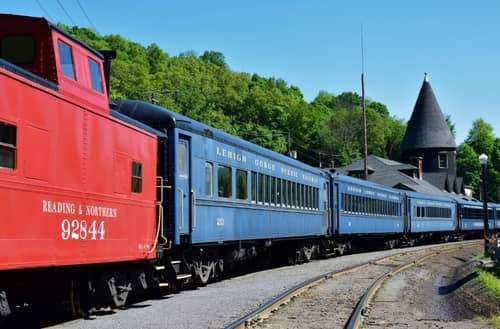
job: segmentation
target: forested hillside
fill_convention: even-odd
[[[112,49],[117,51],[117,57],[112,63],[110,98],[132,98],[150,101],[278,152],[285,153],[290,150],[297,151],[298,159],[313,165],[327,167],[348,165],[362,156],[362,128],[361,97],[353,92],[346,92],[336,95],[320,90],[315,99],[308,104],[298,87],[288,85],[283,79],[272,77],[262,77],[255,73],[237,72],[231,70],[222,53],[215,51],[206,51],[201,55],[188,51],[172,57],[154,43],[146,47],[117,35],[100,36],[88,28],[59,26],[96,49]],[[490,199],[497,200],[500,196],[500,139],[493,134],[493,127],[480,119],[475,121],[466,141],[457,148],[458,175],[463,176],[465,184],[475,187],[479,184],[479,169],[478,154],[485,153],[490,156],[488,171]],[[404,121],[391,116],[385,104],[367,99],[368,143],[368,152],[381,157],[398,160],[399,147],[406,128]],[[453,132],[454,126],[448,115],[446,120]]]
[[[231,70],[222,53],[214,51],[206,51],[200,55],[188,51],[172,57],[154,44],[145,47],[118,35],[100,36],[86,28],[59,26],[96,49],[113,49],[117,51],[117,57],[112,63],[110,98],[132,98],[153,101],[160,105],[278,152],[285,153],[289,150],[296,150],[299,159],[316,166],[339,166],[348,164],[362,155],[362,144],[361,97],[352,91],[335,95],[321,90],[311,103],[306,102],[299,88],[288,85],[286,81],[273,77],[262,77],[255,73],[237,72]],[[405,129],[404,122],[391,116],[386,106],[378,102],[367,100],[368,134],[369,153],[388,158],[396,158]]]

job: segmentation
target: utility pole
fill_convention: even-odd
[[[367,122],[365,102],[365,97],[364,74],[364,56],[363,33],[363,25],[361,25],[361,49],[362,71],[361,75],[362,95],[362,101],[363,123],[363,134],[364,146],[363,150],[364,166],[364,179],[368,181],[368,161],[367,156],[368,158],[367,133]]]

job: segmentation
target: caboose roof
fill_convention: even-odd
[[[65,31],[61,29],[55,24],[49,21],[43,17],[38,17],[18,15],[8,14],[0,14],[0,20],[7,23],[13,27],[12,30],[18,30],[19,26],[35,28],[38,33],[45,33],[52,30],[64,36],[68,39],[77,44],[101,59],[103,59],[102,54],[74,37]]]

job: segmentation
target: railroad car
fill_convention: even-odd
[[[484,227],[484,211],[483,204],[484,203],[472,200],[457,199],[457,215],[459,223],[459,229],[463,234],[468,235],[479,235],[483,233]],[[494,204],[488,203],[488,225],[490,229],[495,229],[495,222],[494,217],[495,213],[493,205]]]
[[[115,102],[115,110],[164,132],[167,136],[159,155],[165,162],[160,162],[160,171],[166,186],[163,207],[167,209],[163,234],[173,245],[173,253],[180,252],[183,259],[193,268],[198,280],[203,283],[221,271],[223,265],[254,256],[266,246],[279,245],[289,253],[287,257],[311,257],[314,240],[329,233],[329,174],[322,170],[308,166],[295,160],[268,150],[158,106],[140,101],[127,100]]]
[[[403,193],[380,185],[343,175],[336,174],[332,176],[333,220],[333,226],[336,243],[341,254],[352,246],[351,242],[364,245],[373,245],[386,244],[390,247],[396,246],[405,231]]]
[[[416,237],[421,240],[430,238],[435,234],[440,234],[446,241],[453,237],[456,233],[458,228],[458,220],[456,215],[457,211],[457,204],[452,198],[444,196],[431,195],[413,192],[405,192],[406,200],[406,213],[407,219],[410,224],[407,229],[407,234],[412,242],[414,237]]]
[[[5,315],[10,312],[7,299],[14,305],[22,304],[34,298],[47,298],[58,293],[55,282],[68,287],[76,306],[78,290],[88,287],[104,298],[114,299],[119,305],[130,288],[129,280],[122,280],[146,261],[157,256],[150,250],[154,247],[156,227],[155,202],[156,190],[157,136],[111,116],[109,111],[102,55],[79,42],[44,19],[1,14],[0,20],[0,206],[2,213],[0,236],[0,295],[2,300],[0,314]]]

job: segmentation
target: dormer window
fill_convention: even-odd
[[[439,168],[448,168],[448,154],[446,153],[439,153]]]
[[[60,62],[62,73],[63,71],[64,76],[68,77],[76,81],[74,67],[72,50],[70,46],[62,41],[58,39],[59,57]]]

